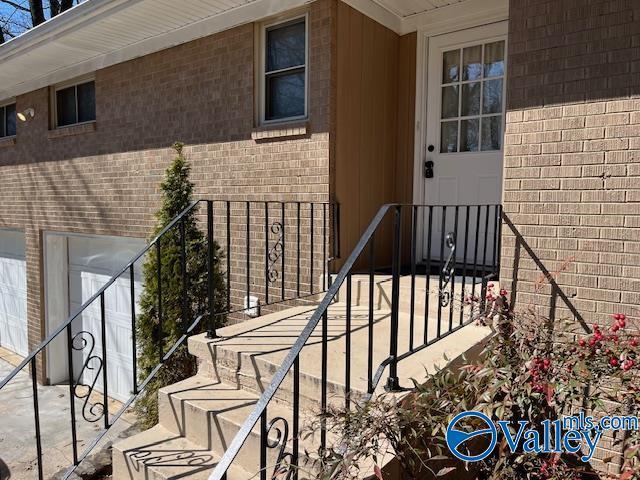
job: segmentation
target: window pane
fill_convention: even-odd
[[[480,111],[480,103],[481,81],[469,84],[463,84],[462,95],[462,104],[461,109],[462,111],[461,116],[472,116],[479,115]]]
[[[443,53],[443,84],[451,83],[459,81],[459,74],[460,52],[459,50],[454,50]]]
[[[5,126],[5,109],[4,107],[0,107],[0,137],[2,137],[6,135]]]
[[[267,120],[279,119],[304,115],[305,101],[305,79],[304,70],[291,73],[267,76],[266,81],[266,109],[265,116]]]
[[[479,119],[472,119],[470,120],[462,120],[460,130],[460,152],[469,151],[477,151],[479,146]]]
[[[16,135],[16,104],[12,104],[5,107],[6,117],[6,136],[12,136]],[[2,130],[0,127],[0,133]]]
[[[95,82],[90,82],[77,86],[78,104],[78,122],[86,122],[95,120]]]
[[[485,77],[492,77],[504,75],[504,53],[505,41],[500,41],[498,42],[492,43],[485,45],[484,73]]]
[[[483,95],[483,113],[485,114],[502,113],[502,93],[503,79],[493,80],[484,82]]]
[[[76,108],[75,87],[70,87],[65,89],[59,90],[56,93],[57,123],[58,126],[63,126],[73,124],[77,122],[76,117]]]
[[[457,152],[457,145],[458,121],[449,121],[447,122],[441,122],[441,147],[440,149],[441,153],[448,153]]]
[[[476,80],[482,78],[482,46],[480,45],[466,48],[463,51],[463,80]]]
[[[459,88],[457,85],[455,86],[442,87],[442,111],[441,118],[450,118],[458,116],[458,94]]]
[[[501,150],[502,132],[502,116],[494,116],[492,117],[482,117],[482,151],[491,150]]]
[[[268,72],[301,65],[305,65],[305,22],[303,20],[296,23],[283,26],[278,26],[267,30],[267,52],[266,71]]]

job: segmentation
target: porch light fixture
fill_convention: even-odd
[[[34,118],[35,114],[35,109],[30,107],[21,112],[17,112],[17,117],[20,121],[25,122],[29,119],[30,119]]]

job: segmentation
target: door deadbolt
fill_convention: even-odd
[[[429,152],[433,152],[435,148],[434,145],[429,145],[427,148],[427,149]]]
[[[433,178],[434,176],[434,162],[430,160],[425,162],[425,168],[424,172],[425,178]]]

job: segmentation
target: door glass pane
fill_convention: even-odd
[[[504,76],[504,59],[505,41],[500,41],[485,45],[484,75],[486,77]]]
[[[6,136],[12,136],[16,135],[16,104],[6,105]],[[2,131],[1,126],[0,128],[0,134]]]
[[[7,134],[5,130],[5,121],[6,117],[5,116],[5,109],[4,107],[0,107],[0,137],[7,135]]]
[[[503,82],[502,78],[497,80],[489,80],[484,82],[483,97],[483,113],[486,114],[502,113],[502,90]]]
[[[266,81],[266,111],[265,116],[267,120],[272,120],[276,119],[300,116],[304,115],[305,101],[305,76],[304,71],[297,70],[292,73],[278,74],[267,76]]]
[[[482,45],[478,45],[476,46],[468,47],[463,49],[463,80],[476,80],[482,78]]]
[[[295,23],[283,26],[277,26],[267,30],[266,36],[267,52],[266,71],[268,72],[298,66],[305,64],[305,22],[303,19]]]
[[[484,117],[482,120],[482,151],[496,150],[501,150],[502,132],[502,116],[493,116],[491,117]]]
[[[442,111],[441,118],[450,118],[458,116],[458,94],[459,88],[457,85],[455,86],[442,87]]]
[[[441,144],[440,153],[448,153],[457,152],[457,145],[458,123],[457,121],[449,121],[441,123]]]
[[[70,125],[77,122],[76,117],[76,105],[75,86],[56,91],[57,125],[60,126]]]
[[[472,116],[480,114],[480,102],[481,82],[474,82],[476,83],[464,84],[463,83],[462,92],[461,116]]]
[[[78,122],[86,122],[95,120],[96,117],[95,112],[95,82],[89,82],[77,86],[78,104]]]
[[[451,83],[459,81],[459,70],[460,54],[460,50],[454,50],[443,53],[443,78],[442,83],[445,84]]]
[[[479,146],[479,119],[471,119],[469,120],[462,120],[460,128],[460,152],[471,151],[477,151]]]

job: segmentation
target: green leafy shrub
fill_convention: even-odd
[[[158,304],[157,250],[153,247],[145,258],[143,267],[144,289],[140,297],[136,328],[138,347],[138,360],[139,382],[143,381],[159,363],[161,355],[176,343],[198,316],[208,314],[207,238],[198,227],[195,208],[183,217],[185,236],[188,280],[186,314],[183,319],[180,229],[176,225],[163,235],[161,243],[162,328],[159,321]],[[158,389],[195,375],[197,366],[195,358],[189,354],[185,342],[177,348],[137,400],[134,408],[142,428],[149,428],[158,422]],[[163,197],[161,209],[156,213],[157,224],[153,234],[154,238],[168,224],[191,204],[194,185],[189,181],[190,167],[183,155],[183,144],[177,143],[173,145],[177,155],[167,170],[161,188]],[[225,309],[225,281],[220,269],[222,253],[217,242],[214,246],[214,303],[216,313]],[[204,318],[194,333],[201,331],[205,322]],[[216,321],[221,324],[226,320],[220,315]]]

